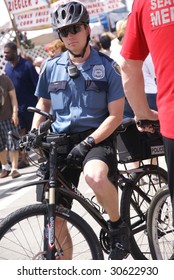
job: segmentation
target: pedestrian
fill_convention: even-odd
[[[110,33],[105,32],[101,34],[99,38],[99,40],[101,47],[100,51],[109,56],[110,56],[111,50],[110,51],[111,43],[112,39],[111,38]]]
[[[111,50],[110,55],[110,57],[118,63],[118,65],[120,65],[122,57],[121,57],[120,53],[122,46],[125,31],[127,22],[127,18],[124,18],[117,21],[116,26],[116,37],[111,41],[111,45],[110,50]]]
[[[2,166],[2,170],[0,174],[0,178],[5,178],[10,174],[13,179],[17,178],[22,175],[17,170],[18,166],[19,148],[18,141],[8,135],[9,132],[11,131],[17,135],[18,135],[18,105],[15,91],[14,86],[9,78],[3,74],[0,77],[0,161]],[[7,160],[7,151],[8,151],[11,163],[11,167]]]
[[[56,56],[60,54],[66,50],[64,43],[59,39],[57,39],[55,40],[50,43],[49,44],[47,48],[47,52],[48,52],[50,58],[54,58]]]
[[[67,51],[47,62],[46,70],[40,76],[35,95],[39,98],[36,108],[49,112],[51,106],[56,119],[52,126],[53,132],[59,134],[65,133],[70,136],[72,148],[69,150],[68,159],[72,166],[66,174],[66,179],[71,178],[76,186],[81,172],[77,169],[72,167],[78,165],[83,165],[83,171],[84,177],[87,183],[93,190],[100,204],[105,210],[109,217],[108,225],[109,229],[110,247],[109,259],[122,259],[127,256],[130,250],[129,236],[130,232],[128,227],[120,217],[118,201],[117,182],[117,164],[114,132],[122,121],[124,104],[124,94],[120,75],[115,66],[115,62],[105,55],[92,48],[89,43],[90,37],[89,15],[84,5],[78,2],[70,2],[64,5],[60,5],[53,15],[53,29],[58,32],[59,37],[64,43]],[[39,114],[35,114],[32,127],[37,128],[43,119]],[[71,253],[69,249],[69,254],[64,251],[64,258],[71,259]]]
[[[161,134],[162,134],[165,148],[165,154],[168,172],[168,183],[173,209],[173,218],[174,216],[174,186],[173,188],[174,178],[173,166],[174,160],[174,128],[173,124],[174,114],[174,81],[173,68],[174,46],[174,39],[173,35],[174,31],[174,26],[172,16],[172,12],[174,9],[174,5],[173,1],[166,1],[134,0],[131,13],[128,18],[121,54],[124,58],[122,61],[121,72],[125,94],[138,120],[144,119],[157,120],[159,117]],[[150,51],[153,61],[155,70],[157,85],[157,102],[158,112],[149,108],[145,92],[143,74],[142,68],[143,62],[149,54]]]
[[[40,66],[40,73],[46,66],[47,61],[59,55],[66,50],[66,48],[64,44],[60,39],[55,39],[57,40],[54,40],[45,47],[46,51],[49,55],[49,57],[45,60],[44,60]]]
[[[29,130],[30,132],[33,117],[33,113],[27,111],[27,107],[32,106],[34,108],[37,102],[37,98],[34,94],[36,87],[38,79],[38,74],[33,64],[29,60],[24,58],[20,55],[18,55],[16,43],[12,42],[7,42],[4,47],[4,52],[5,60],[8,61],[5,67],[5,71],[6,75],[10,78],[14,85],[16,93],[18,103],[18,107],[19,127],[20,128],[19,132],[21,136],[25,135]],[[26,153],[23,151],[21,154],[21,160],[18,166],[19,168],[23,168],[29,166],[29,164]]]
[[[42,63],[44,62],[44,58],[40,57],[42,56],[38,56],[34,59],[33,64],[34,65],[36,70],[39,75],[40,72]]]

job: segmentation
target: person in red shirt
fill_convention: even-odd
[[[127,98],[138,120],[143,119],[156,120],[159,118],[161,131],[164,141],[166,161],[168,170],[168,182],[173,208],[173,218],[174,216],[174,174],[173,170],[174,162],[174,127],[173,123],[174,117],[174,78],[173,71],[174,49],[174,1],[140,0],[134,0],[131,13],[129,15],[121,54],[123,58],[121,65],[121,72],[124,89]],[[143,62],[150,51],[155,69],[157,84],[157,101],[158,113],[149,108],[144,89],[144,82],[142,70]]]

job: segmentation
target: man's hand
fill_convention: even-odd
[[[142,132],[147,132],[154,133],[155,131],[159,131],[160,129],[160,125],[158,120],[139,120],[136,122],[138,130]]]
[[[71,150],[67,157],[68,163],[74,165],[81,167],[84,159],[87,154],[91,148],[91,146],[86,143],[87,142],[82,141]]]
[[[15,127],[17,127],[19,123],[18,114],[17,113],[13,113],[12,116],[11,123],[13,123]]]

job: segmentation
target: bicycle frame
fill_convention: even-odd
[[[55,245],[55,207],[56,209],[55,193],[57,186],[57,181],[61,184],[58,188],[58,195],[61,194],[65,197],[69,197],[78,201],[97,222],[106,232],[108,231],[107,224],[101,213],[97,207],[89,199],[85,198],[79,190],[73,184],[68,182],[63,176],[61,172],[57,167],[57,161],[58,155],[57,150],[56,143],[52,142],[50,146],[49,164],[49,168],[50,172],[48,183],[48,194],[46,195],[47,199],[45,201],[48,207],[48,216],[45,220],[45,228],[47,228],[46,235],[48,235],[47,242],[48,240],[48,245],[46,246],[47,250],[47,254],[46,258],[49,260],[54,259],[56,250]],[[42,180],[40,180],[38,184],[42,184]],[[43,182],[45,183],[45,179]]]
[[[49,170],[52,170],[49,179],[45,180],[40,180],[36,182],[25,184],[17,189],[34,185],[43,185],[48,184],[48,189],[45,193],[45,199],[44,203],[46,203],[48,207],[48,216],[45,217],[45,230],[44,234],[45,238],[47,244],[44,243],[45,248],[44,249],[47,253],[46,258],[50,260],[50,259],[54,259],[56,250],[54,242],[55,238],[55,209],[56,205],[55,198],[55,191],[57,190],[59,194],[66,198],[67,197],[72,199],[78,201],[81,205],[93,218],[101,227],[107,234],[108,231],[107,222],[104,218],[101,211],[100,206],[95,203],[91,200],[87,198],[79,191],[77,187],[70,182],[62,175],[62,170],[57,169],[57,159],[58,157],[55,143],[52,143],[52,148],[49,150],[51,151],[49,157],[50,162],[49,166]],[[123,174],[129,174],[134,171],[138,173],[144,172],[141,166],[138,168],[129,170],[125,170],[119,171],[119,175],[118,186],[120,189],[132,187],[134,190],[136,187],[136,191],[149,205],[150,200],[143,191],[139,188],[133,185],[131,180],[126,178]],[[141,225],[146,219],[145,215],[140,209],[133,199],[131,199],[131,204],[141,218],[138,222],[132,224],[132,232],[133,234],[138,232],[145,228],[145,224]],[[65,210],[68,211],[68,209]]]

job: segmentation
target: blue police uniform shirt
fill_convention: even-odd
[[[37,103],[37,97],[34,95],[36,88],[38,80],[38,74],[35,69],[35,68],[30,61],[19,56],[19,59],[16,65],[13,67],[10,62],[7,62],[5,69],[5,72],[7,76],[11,79],[14,85],[18,102],[18,107],[20,112],[26,111],[27,107],[29,106],[33,106],[35,107]]]
[[[64,52],[63,54],[48,61],[45,67],[40,75],[35,94],[36,96],[51,99],[52,105],[52,113],[56,116],[56,120],[52,126],[53,131],[57,133],[65,133],[69,134],[82,132],[89,129],[96,128],[106,119],[109,113],[108,110],[108,103],[114,101],[123,97],[124,95],[120,73],[117,69],[117,64],[107,56],[91,48],[91,52],[89,57],[79,69],[80,75],[75,78],[70,78],[68,73],[69,57],[68,51]]]

